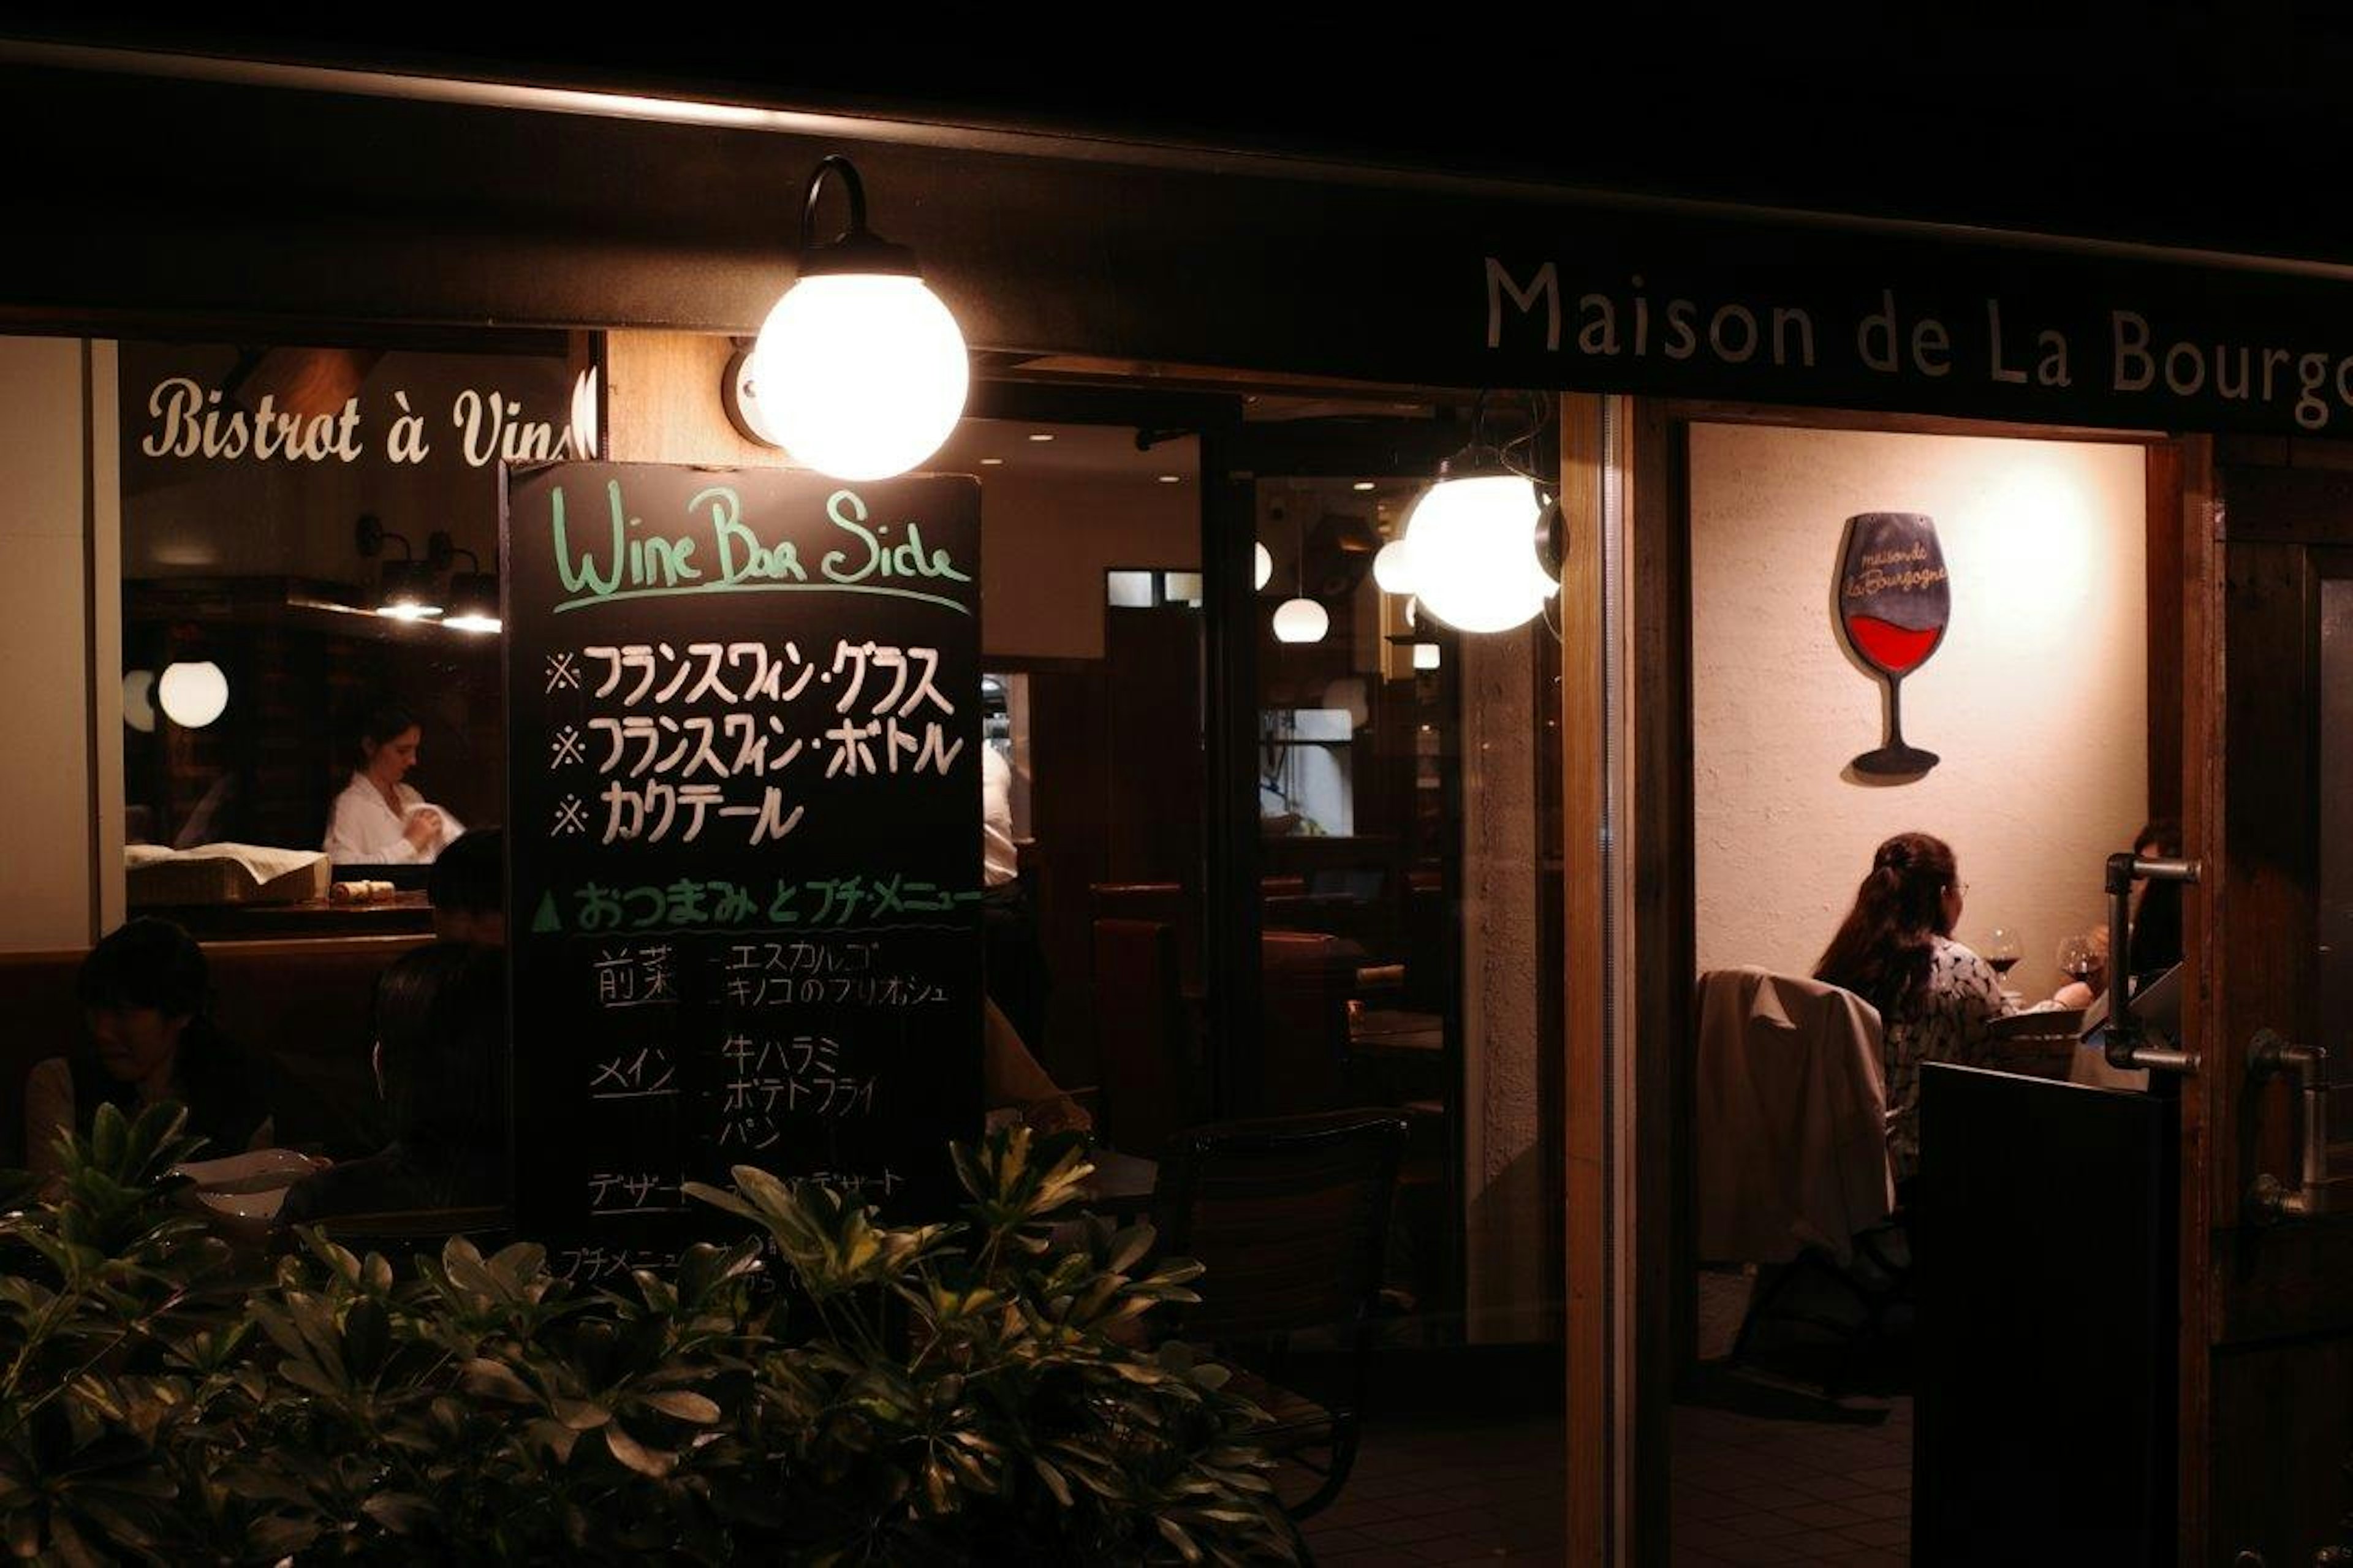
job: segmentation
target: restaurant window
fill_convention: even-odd
[[[201,937],[426,930],[425,868],[463,828],[496,825],[503,812],[504,762],[498,597],[500,468],[592,452],[596,403],[589,338],[541,337],[521,343],[429,347],[125,342],[120,353],[125,874],[128,908],[171,917]]]
[[[981,404],[1057,406],[1058,423],[969,418],[930,468],[981,478],[986,667],[1008,680],[1005,729],[1030,807],[1017,849],[1048,972],[1035,1057],[1092,1112],[1096,1160],[1119,1181],[1156,1165],[1155,1215],[1205,1262],[1204,1310],[1249,1314],[1271,1282],[1262,1266],[1370,1282],[1365,1300],[1290,1336],[1279,1366],[1246,1342],[1225,1347],[1235,1360],[1308,1398],[1375,1410],[1355,1472],[1340,1467],[1335,1509],[1307,1525],[1318,1553],[1362,1544],[1348,1518],[1451,1519],[1457,1555],[1560,1554],[1565,1309],[1559,640],[1550,614],[1504,633],[1457,635],[1375,579],[1371,564],[1472,430],[1477,394],[1424,395],[1159,365],[1127,380],[1102,361],[997,366]],[[1234,1157],[1232,1139],[1397,1128],[1377,1231],[1366,1234],[1345,1158],[1294,1147],[1261,1169],[1268,1224],[1296,1226],[1280,1247],[1227,1251],[1208,1211],[1182,1210],[1180,1171]],[[1305,1468],[1285,1468],[1277,1485],[1297,1501],[1326,1483]],[[1432,1469],[1454,1478],[1439,1492],[1396,1479]],[[1227,680],[1246,645],[1250,680]],[[1539,438],[1526,460],[1556,461]]]

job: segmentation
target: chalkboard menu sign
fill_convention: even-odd
[[[854,485],[804,474],[580,462],[511,473],[503,498],[517,1223],[576,1279],[667,1258],[707,1219],[680,1189],[744,1163],[855,1189],[895,1218],[944,1214],[954,1202],[945,1143],[978,1133],[980,1109],[978,483],[967,478],[917,478]]]

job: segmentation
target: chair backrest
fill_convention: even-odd
[[[1747,968],[1710,972],[1700,978],[1694,1139],[1698,1257],[1704,1260],[1784,1262],[1806,1246],[1820,1246],[1843,1259],[1853,1234],[1885,1217],[1892,1201],[1892,1170],[1885,1141],[1886,1097],[1881,1064],[1880,1017],[1853,994],[1806,978]]]
[[[1176,882],[1104,882],[1089,884],[1089,909],[1091,921],[1115,920],[1164,922],[1175,931],[1179,980],[1184,988],[1198,989],[1200,978],[1201,919],[1198,900],[1190,888]]]
[[[1260,1337],[1366,1320],[1378,1297],[1392,1196],[1409,1128],[1405,1118],[1389,1110],[1362,1110],[1312,1116],[1232,1122],[1192,1129],[1176,1136],[1161,1164],[1155,1211],[1166,1251],[1201,1261],[1207,1272],[1194,1286],[1201,1300],[1184,1316],[1187,1337],[1214,1341]]]
[[[370,1062],[372,1005],[376,981],[393,960],[431,940],[419,934],[203,942],[215,999],[213,1016],[225,1034],[256,1057],[268,1074],[278,1141],[283,1145],[317,1144],[339,1158],[371,1152],[383,1142],[381,1112]],[[0,954],[0,1015],[10,1022],[0,1033],[0,1163],[19,1164],[24,1158],[24,1075],[37,1060],[74,1050],[85,1031],[74,985],[87,950]]]
[[[1097,918],[1093,924],[1101,1121],[1098,1131],[1105,1141],[1135,1154],[1155,1153],[1174,1131],[1198,1119],[1200,1076],[1193,1062],[1188,1016],[1179,992],[1177,951],[1173,927],[1165,921]]]
[[[1262,933],[1259,1101],[1250,1108],[1293,1115],[1345,1108],[1355,1098],[1347,1083],[1349,1047],[1347,1003],[1355,993],[1363,950],[1351,941],[1320,932],[1269,931]]]

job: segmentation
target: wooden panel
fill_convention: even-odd
[[[1687,424],[1651,404],[1636,405],[1630,426],[1630,579],[1626,608],[1632,694],[1627,726],[1633,752],[1629,833],[1634,896],[1627,941],[1634,956],[1633,989],[1621,1012],[1634,1073],[1631,1143],[1634,1162],[1634,1300],[1667,1303],[1666,1312],[1639,1311],[1635,1319],[1635,1523],[1638,1561],[1666,1550],[1672,1390],[1697,1338],[1688,1155],[1694,1080],[1693,1026],[1695,925],[1692,746],[1691,551],[1687,496]]]
[[[2183,758],[2180,782],[2185,852],[2204,861],[2204,879],[2184,900],[2184,948],[2189,987],[2184,1008],[2188,1048],[2203,1052],[2218,1035],[2212,952],[2226,869],[2221,844],[2221,770],[2214,764],[2221,744],[2221,550],[2213,510],[2214,479],[2211,444],[2193,438],[2180,444],[2179,603],[2184,679],[2171,700],[2181,712]],[[2208,1495],[2204,1447],[2210,1412],[2208,1338],[2211,1274],[2194,1264],[2209,1255],[2211,1215],[2206,1199],[2213,1154],[2214,1097],[2219,1081],[2209,1072],[2183,1085],[2180,1110],[2180,1240],[2176,1257],[2190,1265],[2179,1268],[2179,1431],[2186,1436],[2178,1473],[2179,1562],[2188,1564],[2202,1561]]]
[[[2338,1336],[2218,1354],[2212,1370],[2211,1517],[2209,1547],[2197,1562],[2229,1565],[2242,1551],[2257,1551],[2264,1563],[2284,1567],[2310,1563],[2317,1549],[2338,1540],[2337,1523],[2349,1499],[2341,1468],[2353,1439],[2353,1338]]]
[[[726,419],[721,396],[723,374],[733,351],[732,341],[724,336],[682,332],[615,331],[607,336],[607,362],[609,457],[614,460],[753,467],[786,467],[782,451],[745,440]]]
[[[2182,449],[2175,445],[2162,444],[2147,447],[2146,470],[2147,620],[2148,817],[2179,819],[2182,813],[2181,768],[2183,623],[2179,612],[2182,569]]]
[[[1602,832],[1606,802],[1604,557],[1602,549],[1599,404],[1595,399],[1563,398],[1561,508],[1569,521],[1561,592],[1564,958],[1563,1022],[1567,1058],[1564,1114],[1567,1198],[1567,1438],[1568,1453],[1567,1561],[1577,1564],[1603,1563],[1609,1551],[1613,1437],[1610,1427],[1609,1080],[1604,992],[1609,962],[1606,925],[1608,888]]]
[[[2353,544],[2353,472],[2314,468],[2233,468],[2227,470],[2222,519],[2225,537],[2233,542],[2291,540],[2323,545]]]
[[[2315,586],[2305,550],[2296,544],[2232,542],[2225,556],[2227,689],[2224,696],[2226,815],[2222,837],[2229,902],[2212,956],[2225,988],[2215,1037],[2205,1045],[2209,1110],[2219,1136],[2208,1201],[2218,1231],[2236,1226],[2243,1196],[2261,1171],[2287,1172],[2293,1163],[2285,1079],[2274,1079],[2256,1098],[2243,1092],[2247,1042],[2263,1026],[2307,1040],[2316,1023],[2316,978],[2311,951],[2313,879],[2316,864],[2310,618]],[[2239,511],[2245,476],[2234,469],[2224,477],[2227,505]]]

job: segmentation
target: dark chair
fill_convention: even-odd
[[[1297,1521],[1332,1503],[1344,1487],[1357,1450],[1370,1369],[1372,1321],[1378,1304],[1390,1207],[1408,1129],[1404,1117],[1388,1110],[1349,1110],[1321,1115],[1223,1123],[1187,1130],[1173,1140],[1159,1173],[1155,1212],[1166,1249],[1203,1264],[1199,1302],[1187,1310],[1177,1327],[1183,1337],[1259,1365],[1238,1370],[1232,1387],[1264,1410],[1267,1420],[1250,1435],[1271,1453],[1322,1478],[1313,1493],[1286,1509]],[[1284,1385],[1291,1335],[1320,1329],[1337,1332],[1345,1352],[1345,1386],[1319,1400]]]
[[[1177,944],[1172,927],[1166,922],[1104,918],[1093,923],[1102,1137],[1132,1153],[1147,1156],[1156,1152],[1171,1133],[1196,1121],[1200,1114],[1201,1069],[1197,1060],[1190,1016],[1179,992]]]

